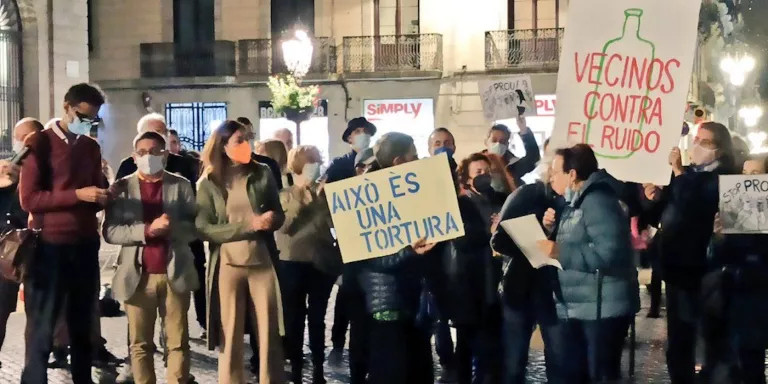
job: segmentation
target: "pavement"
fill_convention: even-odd
[[[666,333],[666,323],[664,319],[647,319],[645,315],[648,309],[648,297],[644,287],[641,292],[643,307],[636,319],[637,338],[635,375],[633,379],[624,379],[628,383],[668,383],[664,352]],[[24,313],[20,311],[13,314],[8,323],[6,340],[0,353],[0,383],[18,383],[23,365],[24,349],[23,333],[25,321]],[[195,320],[194,311],[190,311],[191,359],[191,371],[199,384],[217,383],[217,353],[207,350],[204,342],[196,337],[202,332]],[[116,318],[102,318],[102,335],[107,341],[108,350],[123,359],[128,353],[126,343],[126,317]],[[540,341],[534,340],[531,347],[528,375],[529,383],[546,383],[543,352]],[[337,369],[326,367],[326,375],[329,384],[349,383],[347,351],[345,351],[344,365]],[[100,257],[103,268],[102,283],[111,281],[110,266],[117,252],[114,247],[104,246]],[[65,369],[49,370],[49,383],[71,383],[71,378]],[[330,330],[333,319],[333,309],[335,298],[335,289],[327,313],[327,337],[330,341]],[[156,355],[155,364],[159,383],[165,383],[162,359],[160,355]],[[625,349],[623,361],[625,376],[628,371],[628,349]],[[311,383],[311,368],[305,369],[305,383]],[[247,372],[246,377],[253,384],[258,380]],[[250,357],[250,349],[246,348],[246,359]],[[108,383],[113,381],[105,377],[102,382]],[[309,351],[305,345],[305,356],[308,357]],[[305,367],[312,367],[308,361]]]

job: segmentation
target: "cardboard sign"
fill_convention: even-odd
[[[681,133],[695,50],[699,12],[701,0],[578,0],[571,3],[558,76],[556,123],[552,138],[553,149],[586,142],[593,147],[602,167],[620,180],[667,185],[672,171],[668,163],[668,154],[678,143]]]
[[[530,76],[514,76],[503,79],[478,81],[478,88],[483,108],[484,116],[490,123],[498,120],[513,118],[520,116],[532,116],[536,115],[535,101]]]
[[[753,233],[768,233],[768,175],[722,175],[719,179],[720,222],[722,226],[722,233],[738,234]]]
[[[457,197],[446,154],[431,157],[326,185],[325,190],[343,260],[347,263],[390,255],[425,237],[428,243],[450,240],[464,235],[464,229],[458,207]]]

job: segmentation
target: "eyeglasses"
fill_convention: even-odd
[[[155,148],[149,151],[144,150],[140,150],[135,152],[138,156],[142,157],[147,155],[160,156],[165,154],[166,150],[158,148]]]
[[[102,119],[98,116],[96,116],[92,118],[87,115],[81,113],[77,111],[75,111],[75,113],[78,118],[79,119],[84,122],[90,123],[92,125],[97,125],[101,123]]]

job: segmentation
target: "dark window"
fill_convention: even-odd
[[[21,37],[21,29],[19,12],[16,0],[0,0],[0,50],[3,54],[0,54],[0,157],[8,157],[12,151],[13,128],[15,124],[21,117],[22,108]]]
[[[165,114],[168,127],[177,131],[183,148],[194,151],[200,151],[203,147],[210,136],[211,131],[220,123],[227,119],[227,104],[222,102],[204,103],[195,102],[197,103],[170,103],[165,105]]]

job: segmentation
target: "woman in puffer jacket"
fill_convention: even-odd
[[[564,323],[566,335],[564,356],[568,356],[568,370],[574,384],[619,379],[623,344],[632,317],[639,309],[639,297],[637,276],[631,244],[629,220],[618,199],[623,185],[603,170],[598,170],[597,158],[589,145],[581,144],[556,151],[550,178],[553,191],[563,196],[568,204],[563,210],[557,224],[557,241],[543,240],[539,245],[545,253],[559,260],[563,268],[558,273],[559,285],[555,289],[557,315]],[[554,211],[548,211],[543,220],[544,227],[551,227],[555,224]],[[601,294],[600,320],[598,320],[598,294]],[[598,274],[603,276],[601,290],[599,284]]]

